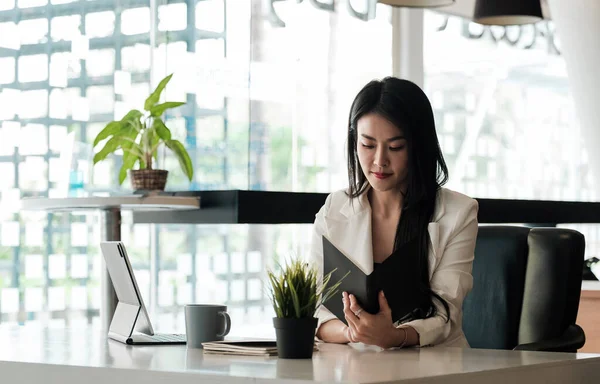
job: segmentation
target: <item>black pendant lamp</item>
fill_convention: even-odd
[[[486,25],[499,25],[504,26],[513,25],[532,24],[542,20],[543,18],[540,0],[476,0],[474,14],[474,22]]]
[[[400,7],[410,7],[421,8],[438,7],[452,5],[454,2],[454,0],[378,0],[379,3],[386,4],[391,6]]]

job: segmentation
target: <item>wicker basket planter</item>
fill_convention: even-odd
[[[164,170],[150,169],[142,169],[140,170],[130,170],[130,174],[132,186],[134,190],[159,190],[164,191],[166,183],[168,174],[168,171]]]

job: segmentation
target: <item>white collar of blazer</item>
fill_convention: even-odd
[[[368,197],[368,189],[356,199],[346,198],[339,212],[343,217],[334,218],[330,216],[326,217],[329,237],[345,254],[354,258],[354,262],[360,266],[366,273],[371,273],[373,269],[373,259],[371,213],[371,209]],[[444,193],[441,189],[437,196],[433,219],[428,225],[428,230],[431,243],[429,253],[429,277],[431,277],[437,265],[438,259],[441,255],[439,248],[439,219],[444,215]]]

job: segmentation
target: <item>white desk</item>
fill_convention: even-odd
[[[586,280],[582,281],[582,291],[600,291],[600,281],[589,280]]]
[[[199,209],[199,199],[195,197],[181,197],[154,195],[132,195],[124,196],[57,198],[25,198],[21,200],[21,210],[69,211],[85,211],[100,210],[103,214],[103,228],[102,241],[121,241],[121,210],[151,211],[180,210]],[[108,329],[117,304],[116,294],[106,268],[102,268],[101,277],[102,301],[100,313],[102,327]]]
[[[430,383],[456,384],[483,383],[487,384],[548,383],[600,383],[600,355],[481,350],[452,348],[431,348],[385,351],[360,345],[352,346],[326,344],[320,346],[321,350],[315,353],[312,360],[288,360],[275,358],[203,355],[202,350],[188,349],[184,346],[164,346],[140,347],[128,346],[105,338],[99,330],[83,329],[42,329],[30,327],[0,326],[0,369],[2,382],[11,383],[77,384],[162,383],[190,384],[209,383]]]

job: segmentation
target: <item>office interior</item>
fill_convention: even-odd
[[[101,328],[102,287],[101,216],[98,212],[54,212],[21,210],[21,199],[122,195],[134,193],[128,179],[119,185],[120,153],[93,166],[94,138],[109,121],[119,119],[132,108],[141,108],[146,97],[164,76],[174,74],[164,93],[167,100],[187,102],[184,106],[169,111],[164,121],[189,152],[195,170],[192,181],[185,178],[173,153],[159,153],[159,161],[169,172],[167,191],[241,190],[328,193],[347,186],[345,147],[348,113],[352,99],[367,81],[391,75],[409,79],[422,87],[432,103],[440,144],[451,174],[447,187],[478,199],[548,202],[549,221],[535,222],[526,214],[527,204],[517,205],[528,219],[503,224],[567,227],[585,235],[585,259],[590,266],[600,254],[600,226],[585,213],[596,209],[600,196],[600,139],[597,101],[600,97],[600,54],[595,40],[599,33],[600,4],[593,1],[542,0],[543,19],[534,23],[509,26],[480,24],[474,21],[475,0],[457,0],[449,6],[399,8],[367,0],[320,1],[266,0],[1,0],[0,5],[0,327]],[[121,234],[155,328],[165,332],[185,332],[183,305],[190,303],[225,303],[232,320],[231,336],[273,336],[273,311],[265,286],[265,269],[295,257],[309,255],[312,228],[310,223],[259,224],[237,223],[136,223],[133,212],[123,212]],[[600,353],[600,282],[590,269],[583,280],[577,323],[586,332],[586,345],[579,351]],[[577,208],[552,221],[552,203],[578,202]],[[77,149],[66,162],[63,154],[67,143]]]

